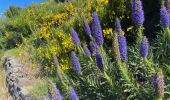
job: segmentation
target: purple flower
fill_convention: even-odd
[[[100,22],[98,16],[96,12],[93,12],[92,15],[92,34],[94,37],[95,41],[97,45],[103,45],[104,41],[102,31],[102,27],[101,29]]]
[[[125,62],[127,59],[127,48],[126,37],[124,36],[124,32],[122,31],[118,37],[118,44],[121,58],[122,62]]]
[[[162,7],[160,10],[160,17],[161,25],[166,28],[167,27],[169,27],[170,21],[169,23],[169,18],[168,13],[165,7]]]
[[[115,27],[117,32],[121,32],[122,31],[120,22],[119,18],[116,18]]]
[[[157,88],[157,76],[155,74],[153,77],[152,75],[151,81],[152,79],[153,87],[156,88]]]
[[[73,42],[76,46],[80,46],[81,44],[78,36],[76,31],[72,28],[71,30],[70,28],[70,32],[72,37]]]
[[[53,81],[49,81],[48,84],[49,82],[48,86],[49,84],[48,90],[48,94],[50,99],[53,100],[62,100],[62,97],[59,90],[56,85]]]
[[[81,66],[77,56],[75,52],[73,50],[71,53],[72,66],[74,71],[78,74],[82,73],[81,72]]]
[[[96,53],[97,46],[95,42],[91,41],[90,41],[89,45],[91,53],[94,54]]]
[[[100,70],[103,70],[104,66],[104,60],[103,55],[97,52],[95,58],[96,58],[96,62],[97,66]]]
[[[131,6],[132,4],[132,19],[135,24],[139,26],[142,26],[144,22],[144,13],[142,5],[142,2],[139,0],[133,0]]]
[[[83,44],[83,49],[85,53],[86,56],[89,57],[91,56],[91,53],[85,44]]]
[[[79,100],[79,99],[78,95],[77,95],[75,90],[73,90],[75,89],[71,87],[70,89],[69,96],[69,100]]]
[[[140,45],[140,53],[143,58],[147,57],[148,53],[149,46],[148,39],[147,40],[146,36],[144,36]]]
[[[56,65],[59,65],[58,59],[57,58],[54,52],[53,51],[52,56],[54,60],[54,64]]]
[[[47,98],[45,96],[41,96],[41,100],[45,100]]]
[[[164,76],[162,71],[163,70],[159,68],[157,74],[157,87],[158,93],[160,97],[164,97]]]
[[[165,0],[165,6],[168,12],[170,12],[170,8],[169,4],[170,2],[167,0]]]
[[[87,35],[91,35],[91,31],[87,20],[84,16],[84,28]]]
[[[58,59],[54,54],[53,56],[55,65],[59,65]]]

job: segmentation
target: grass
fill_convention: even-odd
[[[32,86],[32,87],[29,91],[30,94],[36,98],[36,100],[40,100],[41,98],[39,97],[44,96],[48,95],[47,94],[48,88],[48,84],[47,80],[43,80],[40,84],[36,84]]]
[[[3,55],[4,56],[14,56],[18,55],[19,51],[19,49],[15,48],[7,50],[6,50]]]
[[[0,92],[1,90],[0,96],[0,100],[9,100],[7,92],[5,86],[5,79],[3,78],[5,78],[4,74],[5,76],[4,69],[3,71],[0,67]]]

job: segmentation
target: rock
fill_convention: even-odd
[[[22,89],[20,88],[18,84],[19,82],[19,78],[24,76],[22,75],[21,71],[22,72],[23,65],[19,64],[14,58],[11,58],[5,57],[3,61],[4,61],[3,66],[5,68],[6,74],[6,86],[8,89],[9,94],[10,94],[13,99],[14,100],[36,100],[32,97],[27,95],[27,97],[23,92],[22,94]]]

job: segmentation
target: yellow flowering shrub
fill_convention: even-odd
[[[107,5],[109,1],[110,0],[97,0],[98,3],[101,4]]]
[[[43,25],[49,26],[53,25],[57,26],[61,24],[63,22],[68,18],[68,14],[66,13],[62,13],[58,14],[53,14],[46,16],[42,19],[43,21]]]
[[[93,7],[96,7],[97,12],[100,16],[102,14],[101,13],[105,12],[104,5],[107,5],[108,1],[109,0],[97,0],[97,2],[92,0],[84,0],[86,1],[81,1],[80,5],[77,5],[77,2],[60,3],[44,2],[37,4],[33,4],[29,7],[25,8],[21,11],[19,16],[15,18],[15,20],[12,19],[8,21],[9,25],[11,25],[11,24],[19,29],[21,28],[19,27],[24,27],[22,31],[21,32],[17,32],[16,35],[17,36],[22,39],[22,44],[18,43],[17,42],[17,47],[29,52],[30,57],[32,61],[41,64],[43,72],[51,73],[55,72],[55,67],[54,62],[52,57],[52,53],[53,53],[57,56],[62,70],[67,71],[70,67],[69,63],[70,59],[70,51],[75,50],[75,47],[72,41],[72,38],[69,32],[70,27],[74,27],[77,31],[81,40],[82,41],[86,41],[83,39],[85,39],[83,35],[82,36],[83,28],[83,23],[82,18],[85,16],[89,23],[92,19],[91,14],[93,10]],[[7,31],[6,34],[7,38],[16,38],[12,35],[15,35],[13,31]],[[110,32],[109,34],[110,29],[106,29],[104,35],[105,37],[109,37]],[[29,35],[27,37],[20,35],[20,33],[25,33]]]
[[[74,14],[76,10],[76,9],[73,5],[72,3],[67,3],[69,4],[64,5],[64,7],[67,13],[73,15],[74,15]]]
[[[103,29],[103,34],[105,38],[110,39],[112,38],[112,28],[105,28],[107,29]]]
[[[60,43],[60,47],[62,48],[62,53],[66,53],[71,51],[69,50],[74,50],[75,48],[74,44],[73,44],[71,35],[68,33],[66,33],[62,30],[57,30],[56,33],[55,33],[59,43]]]
[[[49,27],[47,26],[45,27],[44,25],[40,30],[39,34],[40,38],[44,38],[43,37],[48,38],[52,35],[51,34],[49,30]]]

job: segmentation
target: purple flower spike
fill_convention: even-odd
[[[91,56],[91,53],[85,44],[83,44],[83,49],[85,53],[86,56],[89,57]]]
[[[121,26],[121,24],[119,18],[116,18],[115,26],[116,30],[118,33],[122,31]]]
[[[59,65],[58,58],[54,56],[54,61],[55,65]]]
[[[93,12],[92,15],[92,33],[94,37],[95,41],[97,45],[103,45],[104,41],[102,31],[102,27],[101,29],[100,22],[98,16],[96,12]]]
[[[70,28],[70,32],[72,37],[73,42],[76,46],[80,46],[81,44],[81,43],[78,36],[76,31],[72,28],[71,30]]]
[[[91,35],[91,31],[87,20],[88,19],[84,18],[84,28],[87,35]]]
[[[71,87],[69,94],[69,100],[79,100],[79,98],[75,90],[73,90],[75,89]]]
[[[140,45],[140,53],[143,58],[147,57],[149,48],[148,38],[147,40],[146,36],[144,36]]]
[[[164,97],[164,83],[165,85],[164,80],[164,76],[162,71],[163,70],[159,68],[157,74],[157,87],[158,93],[160,97]]]
[[[47,98],[45,96],[41,96],[41,100],[45,100]]]
[[[124,32],[122,31],[118,37],[118,42],[120,54],[122,62],[126,62],[127,58],[127,48],[126,37],[124,36]]]
[[[72,66],[74,71],[78,74],[82,73],[81,72],[81,66],[77,56],[75,52],[73,50],[71,53]]]
[[[151,81],[152,79],[153,86],[156,90],[157,86],[157,76],[155,74],[153,77],[152,75]]]
[[[54,60],[54,64],[57,65],[59,65],[58,59],[57,58],[55,54],[56,53],[52,53],[52,56]]]
[[[96,53],[97,47],[96,43],[92,41],[90,41],[89,45],[91,53],[94,54]]]
[[[103,55],[97,52],[95,58],[96,58],[96,62],[97,66],[100,70],[103,70],[104,66],[104,60]]]
[[[62,97],[59,90],[56,85],[53,81],[49,81],[49,85],[48,83],[49,87],[48,92],[50,100],[62,100]]]
[[[161,25],[165,28],[169,27],[170,22],[169,19],[168,13],[165,7],[162,7],[160,10],[160,17]]]
[[[58,88],[56,87],[55,86],[56,95],[54,99],[55,100],[62,100],[62,97]]]
[[[170,1],[166,0],[165,1],[165,6],[169,14],[170,10],[170,6],[169,5]]]
[[[144,20],[144,13],[142,5],[142,2],[139,0],[133,0],[132,3],[132,19],[134,23],[138,26],[143,26]]]

